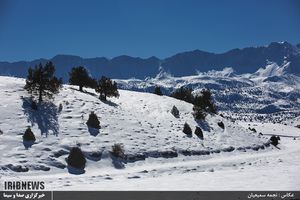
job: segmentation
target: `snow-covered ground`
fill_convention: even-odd
[[[0,129],[4,132],[0,137],[0,180],[42,180],[46,182],[46,189],[51,190],[246,190],[300,190],[300,174],[299,170],[300,162],[300,130],[292,125],[252,123],[232,122],[218,115],[213,116],[209,115],[206,122],[198,123],[193,119],[191,104],[165,96],[158,96],[153,94],[121,90],[119,99],[112,98],[106,103],[100,101],[92,89],[84,93],[79,92],[76,87],[65,85],[59,94],[55,96],[53,103],[45,102],[40,105],[38,111],[33,111],[30,107],[30,96],[23,88],[25,80],[8,77],[0,77]],[[70,148],[79,145],[87,157],[87,165],[83,174],[75,175],[68,172],[65,159],[68,155]],[[111,146],[116,143],[123,143],[126,154],[133,159],[119,166],[114,163],[109,154]],[[21,140],[26,127],[31,125],[38,141],[30,148],[26,150]],[[85,123],[91,110],[95,112],[100,118],[101,128],[99,133],[89,130]],[[193,131],[197,125],[202,128],[205,140],[201,140],[196,136],[188,137],[181,131],[185,122],[189,123]],[[285,135],[294,137],[281,137],[279,149],[267,144],[270,135],[259,135],[259,131],[265,134],[274,134]],[[176,118],[169,112],[174,105],[180,110],[180,118]],[[221,121],[226,125],[224,130],[216,124]],[[63,106],[62,112],[58,112],[58,106],[61,102]],[[256,129],[256,133],[249,130],[249,126]],[[137,161],[141,156],[145,158]]]

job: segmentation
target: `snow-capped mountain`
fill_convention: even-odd
[[[160,86],[164,94],[169,95],[175,90],[181,87],[186,87],[194,89],[194,94],[205,88],[210,89],[213,93],[220,110],[228,112],[241,113],[256,113],[277,115],[279,112],[292,112],[288,114],[284,113],[284,117],[292,117],[300,115],[300,77],[287,72],[291,64],[290,62],[284,62],[280,67],[278,64],[269,62],[265,67],[258,69],[254,74],[238,74],[231,68],[226,68],[221,71],[214,70],[192,76],[176,77],[162,71],[154,78],[148,78],[144,80],[136,79],[125,79],[127,80],[116,79],[120,88],[139,91],[153,92],[155,87],[156,86]]]
[[[136,78],[143,79],[147,77],[155,77],[161,67],[166,71],[176,76],[187,76],[195,74],[197,72],[203,72],[212,70],[216,70],[220,71],[224,68],[229,67],[233,68],[237,74],[248,73],[254,73],[260,68],[266,66],[269,62],[273,62],[280,66],[285,62],[289,62],[289,67],[285,70],[294,75],[300,75],[300,52],[299,45],[293,45],[287,42],[274,42],[266,46],[251,47],[240,49],[234,49],[227,52],[218,54],[197,50],[177,54],[168,58],[160,59],[156,57],[142,58],[126,56],[120,56],[110,59],[102,57],[92,58],[82,58],[78,56],[64,55],[58,55],[49,60],[53,62],[57,69],[56,75],[63,78],[66,83],[68,80],[68,73],[72,67],[82,65],[89,69],[90,73],[95,77],[103,75],[120,79]],[[0,75],[9,75],[19,77],[26,77],[28,67],[33,66],[41,62],[44,63],[49,59],[40,59],[28,62],[23,61],[10,63],[8,62],[0,62]]]

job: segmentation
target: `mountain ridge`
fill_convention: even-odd
[[[25,78],[28,70],[27,69],[39,63],[44,63],[51,60],[57,68],[57,76],[62,77],[66,83],[68,79],[68,73],[72,67],[82,65],[86,67],[93,76],[97,77],[104,75],[114,78],[126,79],[135,77],[136,78],[154,77],[159,73],[159,69],[162,68],[175,76],[186,76],[196,74],[197,71],[205,72],[211,70],[221,70],[227,67],[232,67],[237,74],[248,73],[254,73],[260,68],[266,66],[270,61],[281,65],[285,62],[290,62],[290,66],[287,70],[290,74],[300,75],[300,44],[293,45],[287,42],[273,42],[265,46],[238,48],[232,49],[223,53],[213,53],[200,50],[199,49],[178,53],[172,56],[162,59],[153,56],[146,58],[134,57],[126,55],[122,55],[111,58],[101,57],[89,58],[85,58],[73,55],[59,54],[50,59],[41,58],[30,61],[6,62],[0,62],[0,75],[8,75]]]

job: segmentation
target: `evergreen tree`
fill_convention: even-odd
[[[196,128],[194,134],[202,140],[203,140],[203,133],[200,127],[196,126]]]
[[[211,94],[210,90],[205,90],[205,89],[201,91],[201,95],[196,96],[194,100],[194,106],[198,107],[198,108],[203,110],[203,111],[212,113],[216,114],[217,113],[217,109],[212,98],[212,94]]]
[[[179,118],[179,111],[176,106],[173,106],[171,112],[171,113],[174,117]]]
[[[51,98],[54,94],[59,92],[59,90],[62,86],[62,79],[58,79],[58,78],[54,76],[55,70],[55,68],[52,62],[47,62],[44,67],[41,63],[33,68],[30,67],[28,71],[28,76],[27,76],[25,88],[29,93],[38,95],[38,98],[40,102],[43,100],[43,96],[48,96],[46,97]]]
[[[86,123],[89,127],[98,129],[102,128],[100,126],[100,121],[98,119],[97,115],[93,112],[91,112],[89,116],[89,118],[87,122]]]
[[[88,87],[95,88],[96,84],[96,80],[91,77],[90,76],[86,68],[82,66],[78,66],[80,67],[74,67],[72,68],[70,74],[69,72],[70,79],[69,77],[69,82],[71,85],[75,85],[79,86],[79,90],[82,91],[83,91],[83,87]]]
[[[198,106],[195,106],[194,104],[193,111],[193,115],[196,120],[204,120],[206,116],[206,114],[202,108]]]
[[[161,88],[158,86],[156,86],[154,90],[154,94],[162,96],[164,94],[161,92]]]
[[[190,124],[185,123],[184,126],[183,131],[186,135],[191,136],[192,136],[192,130],[189,125]]]
[[[181,100],[185,101],[189,103],[192,103],[194,98],[192,94],[193,90],[189,88],[182,87],[178,89],[171,94],[171,97]]]
[[[222,121],[217,123],[220,128],[225,129],[225,126],[223,122]]]
[[[79,169],[84,169],[86,164],[86,159],[83,153],[79,147],[73,147],[70,152],[69,157],[68,155],[67,161],[68,165]]]
[[[98,79],[98,83],[95,89],[96,92],[99,93],[100,93],[99,98],[100,99],[104,101],[108,100],[107,99],[107,97],[119,97],[119,91],[118,93],[117,83],[109,78],[104,76],[103,75],[99,81]]]
[[[194,99],[193,103],[194,105],[193,110],[193,114],[194,118],[200,120],[204,120],[206,116],[206,112],[208,112],[216,114],[217,112],[217,111],[216,107],[212,98],[212,94],[211,94],[210,90],[202,90],[201,93],[201,95],[197,95]]]
[[[23,140],[26,141],[33,141],[33,143],[36,139],[33,133],[29,127],[28,127],[25,132],[23,136]]]
[[[279,144],[278,139],[275,135],[272,135],[270,139],[271,144],[275,146],[277,146]]]

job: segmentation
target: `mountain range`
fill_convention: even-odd
[[[286,120],[286,118],[294,118],[300,115],[300,76],[285,72],[290,66],[290,62],[285,62],[280,66],[274,62],[269,62],[266,66],[259,69],[253,73],[238,74],[231,68],[225,68],[221,71],[213,70],[206,72],[200,72],[196,75],[176,77],[171,75],[166,72],[162,71],[154,78],[138,79],[116,79],[119,88],[136,91],[153,93],[155,87],[159,86],[165,95],[169,95],[177,89],[183,87],[192,88],[195,96],[204,88],[208,89],[212,92],[219,111],[230,112],[229,116],[234,116],[231,112],[235,113],[239,113],[237,117],[253,118],[253,113],[256,118],[259,113],[264,117],[258,120],[274,121],[278,122]]]
[[[265,67],[269,62],[273,62],[280,66],[285,62],[289,62],[289,66],[284,71],[296,75],[300,75],[300,44],[293,45],[287,42],[273,42],[266,46],[250,47],[239,49],[233,49],[224,53],[218,54],[197,50],[180,53],[164,59],[160,59],[154,56],[147,58],[132,57],[125,55],[120,56],[109,59],[104,57],[88,58],[83,58],[78,56],[68,55],[57,55],[50,59],[38,59],[31,61],[5,62],[0,62],[0,75],[7,75],[19,77],[26,77],[27,71],[29,67],[34,66],[40,63],[44,63],[48,61],[52,61],[56,67],[56,73],[58,77],[62,77],[66,83],[68,80],[68,73],[72,67],[79,66],[85,66],[94,77],[99,77],[103,75],[113,78],[123,79],[136,78],[143,79],[147,77],[155,77],[162,67],[165,71],[175,76],[184,76],[193,75],[199,72],[203,72],[211,70],[222,70],[223,68],[230,67],[238,74],[253,73],[262,67]]]

